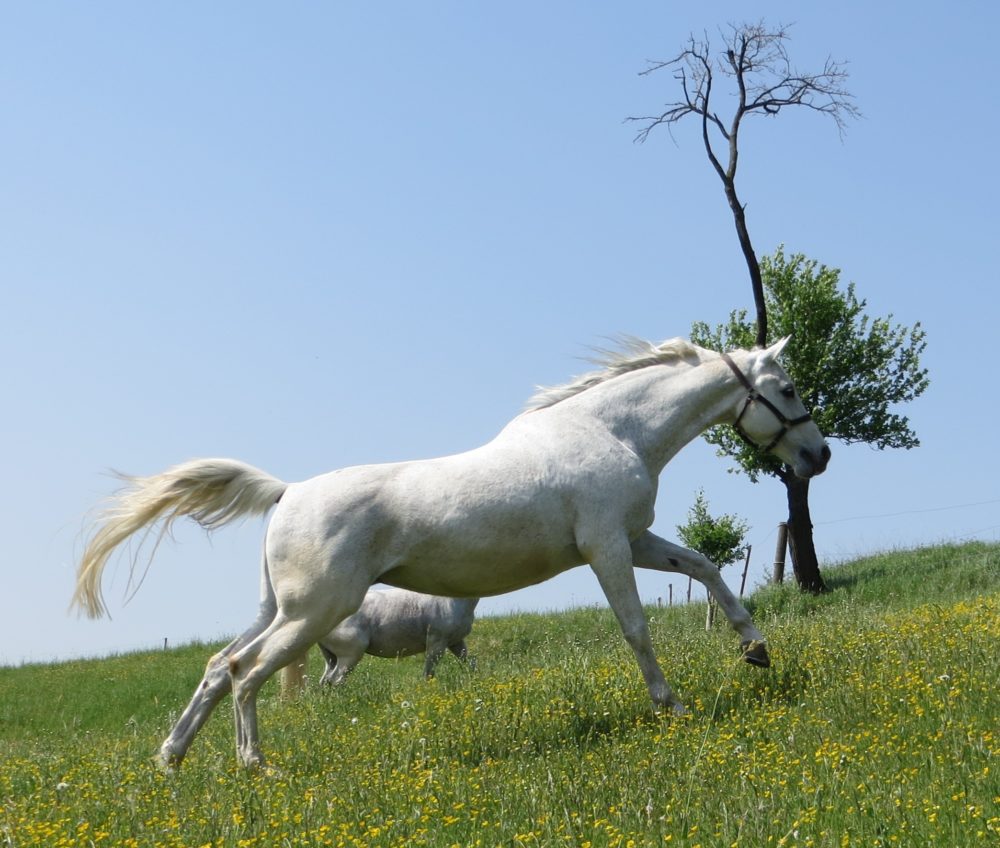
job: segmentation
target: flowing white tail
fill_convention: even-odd
[[[79,566],[72,606],[78,606],[92,619],[108,613],[101,589],[102,576],[109,557],[116,547],[137,531],[161,521],[160,538],[168,531],[177,517],[188,516],[207,529],[214,529],[243,516],[266,513],[282,495],[288,484],[248,464],[228,459],[207,459],[185,462],[151,477],[120,476],[130,485],[115,496],[100,518],[102,525],[89,541]],[[130,565],[130,574],[136,569],[134,558]]]

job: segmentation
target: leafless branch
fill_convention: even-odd
[[[670,68],[681,87],[682,98],[668,103],[659,114],[627,118],[642,125],[635,137],[636,142],[645,142],[652,131],[660,126],[670,127],[689,115],[697,115],[713,127],[727,144],[745,116],[753,114],[775,115],[788,106],[802,106],[832,118],[841,136],[845,134],[848,121],[861,116],[846,85],[848,74],[845,63],[828,58],[819,73],[801,73],[791,64],[786,47],[790,37],[787,25],[768,29],[764,23],[729,25],[727,30],[720,32],[723,48],[718,55],[714,54],[707,34],[700,39],[690,36],[685,48],[674,58],[664,61],[650,61],[640,75],[647,76]],[[710,97],[713,82],[716,76],[733,79],[738,92],[737,104],[727,125],[713,108]]]
[[[739,135],[743,120],[751,115],[775,116],[787,107],[801,106],[834,119],[842,138],[848,121],[861,116],[846,85],[847,75],[845,64],[827,58],[820,73],[802,73],[793,67],[786,49],[789,36],[787,25],[771,29],[761,23],[732,25],[720,32],[724,49],[714,54],[706,33],[700,40],[690,35],[684,49],[671,60],[649,62],[643,77],[669,68],[680,85],[681,98],[666,104],[660,114],[627,118],[641,125],[634,139],[643,143],[657,127],[664,126],[672,133],[673,126],[691,114],[700,117],[702,141],[708,158],[723,184],[750,276],[757,314],[757,345],[764,345],[767,337],[767,315],[760,270],[746,224],[745,209],[738,196],[735,183],[739,156]],[[736,104],[727,123],[717,112],[712,101],[715,79],[731,80],[736,90]]]

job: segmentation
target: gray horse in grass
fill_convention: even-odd
[[[326,669],[320,680],[322,685],[338,686],[366,655],[386,658],[395,658],[425,653],[424,676],[430,678],[445,651],[450,651],[463,662],[469,658],[465,639],[471,631],[479,598],[449,598],[425,594],[395,587],[373,587],[367,592],[359,610],[343,621],[318,642],[326,661]],[[289,692],[302,688],[304,657],[282,671],[282,692]]]

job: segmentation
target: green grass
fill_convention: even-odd
[[[894,552],[839,566],[825,573],[832,592],[820,597],[802,596],[791,586],[761,588],[747,602],[770,641],[774,668],[761,672],[738,661],[735,634],[722,625],[706,634],[702,606],[647,609],[663,669],[692,712],[681,720],[652,714],[641,677],[609,611],[600,608],[480,619],[469,641],[479,667],[474,673],[446,658],[433,682],[421,681],[421,660],[366,660],[340,690],[283,702],[269,683],[261,699],[262,739],[271,769],[250,775],[236,768],[229,702],[208,721],[179,774],[162,775],[150,760],[196,683],[213,646],[202,645],[90,661],[0,669],[0,846],[120,845],[151,846],[483,845],[900,846],[997,844],[1000,839],[1000,649],[1000,546],[974,544]]]

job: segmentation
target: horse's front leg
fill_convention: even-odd
[[[634,653],[655,708],[669,708],[679,716],[687,711],[674,694],[664,677],[655,655],[647,623],[637,590],[630,551],[626,541],[616,545],[588,552],[590,564],[618,620],[624,636]]]
[[[447,649],[447,641],[446,637],[429,633],[427,640],[425,650],[424,676],[426,680],[434,677],[436,667],[442,657]]]
[[[646,530],[631,546],[634,564],[638,567],[684,574],[698,580],[709,590],[741,638],[744,658],[748,663],[763,667],[770,666],[765,637],[755,626],[750,615],[723,580],[718,567],[701,554],[669,542]]]

